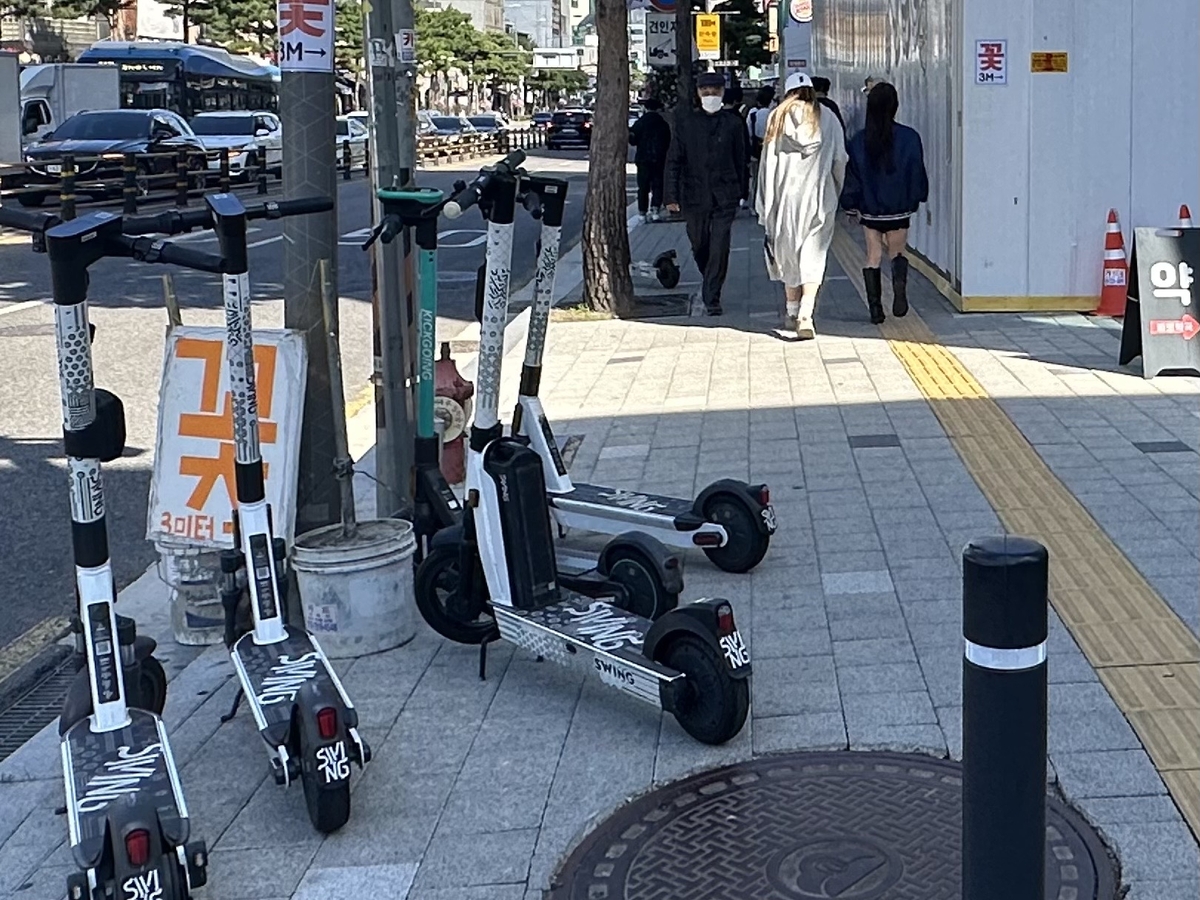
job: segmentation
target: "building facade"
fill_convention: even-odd
[[[451,8],[470,16],[472,24],[477,30],[501,33],[505,32],[505,7],[504,0],[432,0],[434,7],[440,9]]]

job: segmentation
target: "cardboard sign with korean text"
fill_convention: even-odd
[[[232,548],[232,513],[235,503],[235,457],[231,402],[225,353],[225,329],[220,327],[175,326],[168,339],[160,395],[156,455],[149,500],[146,539],[156,543],[206,549]],[[265,465],[267,501],[271,504],[276,532],[291,542],[294,523],[301,427],[306,379],[306,349],[301,333],[293,330],[254,330],[260,448]]]
[[[1196,280],[1200,267],[1200,228],[1135,228],[1135,237],[1140,325],[1144,376],[1149,378],[1163,372],[1200,372],[1200,284]]]

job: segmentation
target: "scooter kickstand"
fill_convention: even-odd
[[[236,694],[231,708],[229,712],[221,717],[220,722],[224,724],[230,721],[235,717],[244,696],[244,692],[243,688],[239,687]]]
[[[485,635],[480,644],[479,676],[481,681],[486,681],[487,648],[488,644],[500,638],[498,630],[494,630]]]

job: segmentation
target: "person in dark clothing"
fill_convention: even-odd
[[[731,87],[726,89],[723,99],[723,109],[737,116],[740,120],[744,118],[742,110],[744,99],[744,91],[739,87]],[[745,150],[748,163],[751,157],[752,147],[748,131],[743,130],[746,145]],[[747,197],[740,202],[739,206],[745,209],[749,196],[749,188],[747,188]]]
[[[754,105],[746,114],[747,132],[749,140],[749,155],[751,171],[749,197],[755,197],[757,193],[757,180],[767,123],[774,105],[774,87],[764,86],[757,92]]]
[[[663,182],[667,155],[671,140],[670,127],[660,112],[662,104],[657,98],[648,98],[643,101],[644,112],[629,130],[629,143],[636,148],[634,160],[637,171],[638,211],[647,221],[657,219],[663,203]]]
[[[701,108],[688,110],[677,121],[667,160],[664,197],[669,211],[683,213],[694,260],[703,275],[702,299],[709,315],[721,315],[721,293],[727,272],[731,227],[741,201],[748,196],[748,142],[745,124],[739,116],[721,107],[725,89],[723,75],[705,72],[696,78]]]
[[[863,272],[871,321],[877,325],[885,320],[882,302],[881,261],[885,249],[890,260],[893,291],[893,316],[902,317],[908,312],[907,289],[908,260],[904,255],[910,218],[928,198],[929,186],[920,135],[913,129],[895,122],[898,100],[894,85],[879,81],[868,94],[865,126],[848,144],[849,161],[841,199],[842,207],[858,217],[863,227],[867,252],[866,267]]]
[[[818,104],[828,107],[834,114],[842,125],[843,133],[845,130],[845,122],[837,103],[828,97],[828,92],[831,86],[831,82],[828,78],[817,76],[811,77]]]

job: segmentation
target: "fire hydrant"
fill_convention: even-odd
[[[455,485],[465,481],[465,435],[471,412],[471,401],[474,391],[473,383],[462,378],[451,355],[449,342],[442,342],[439,357],[435,365],[435,429],[439,432],[443,444],[439,467],[448,484]]]

